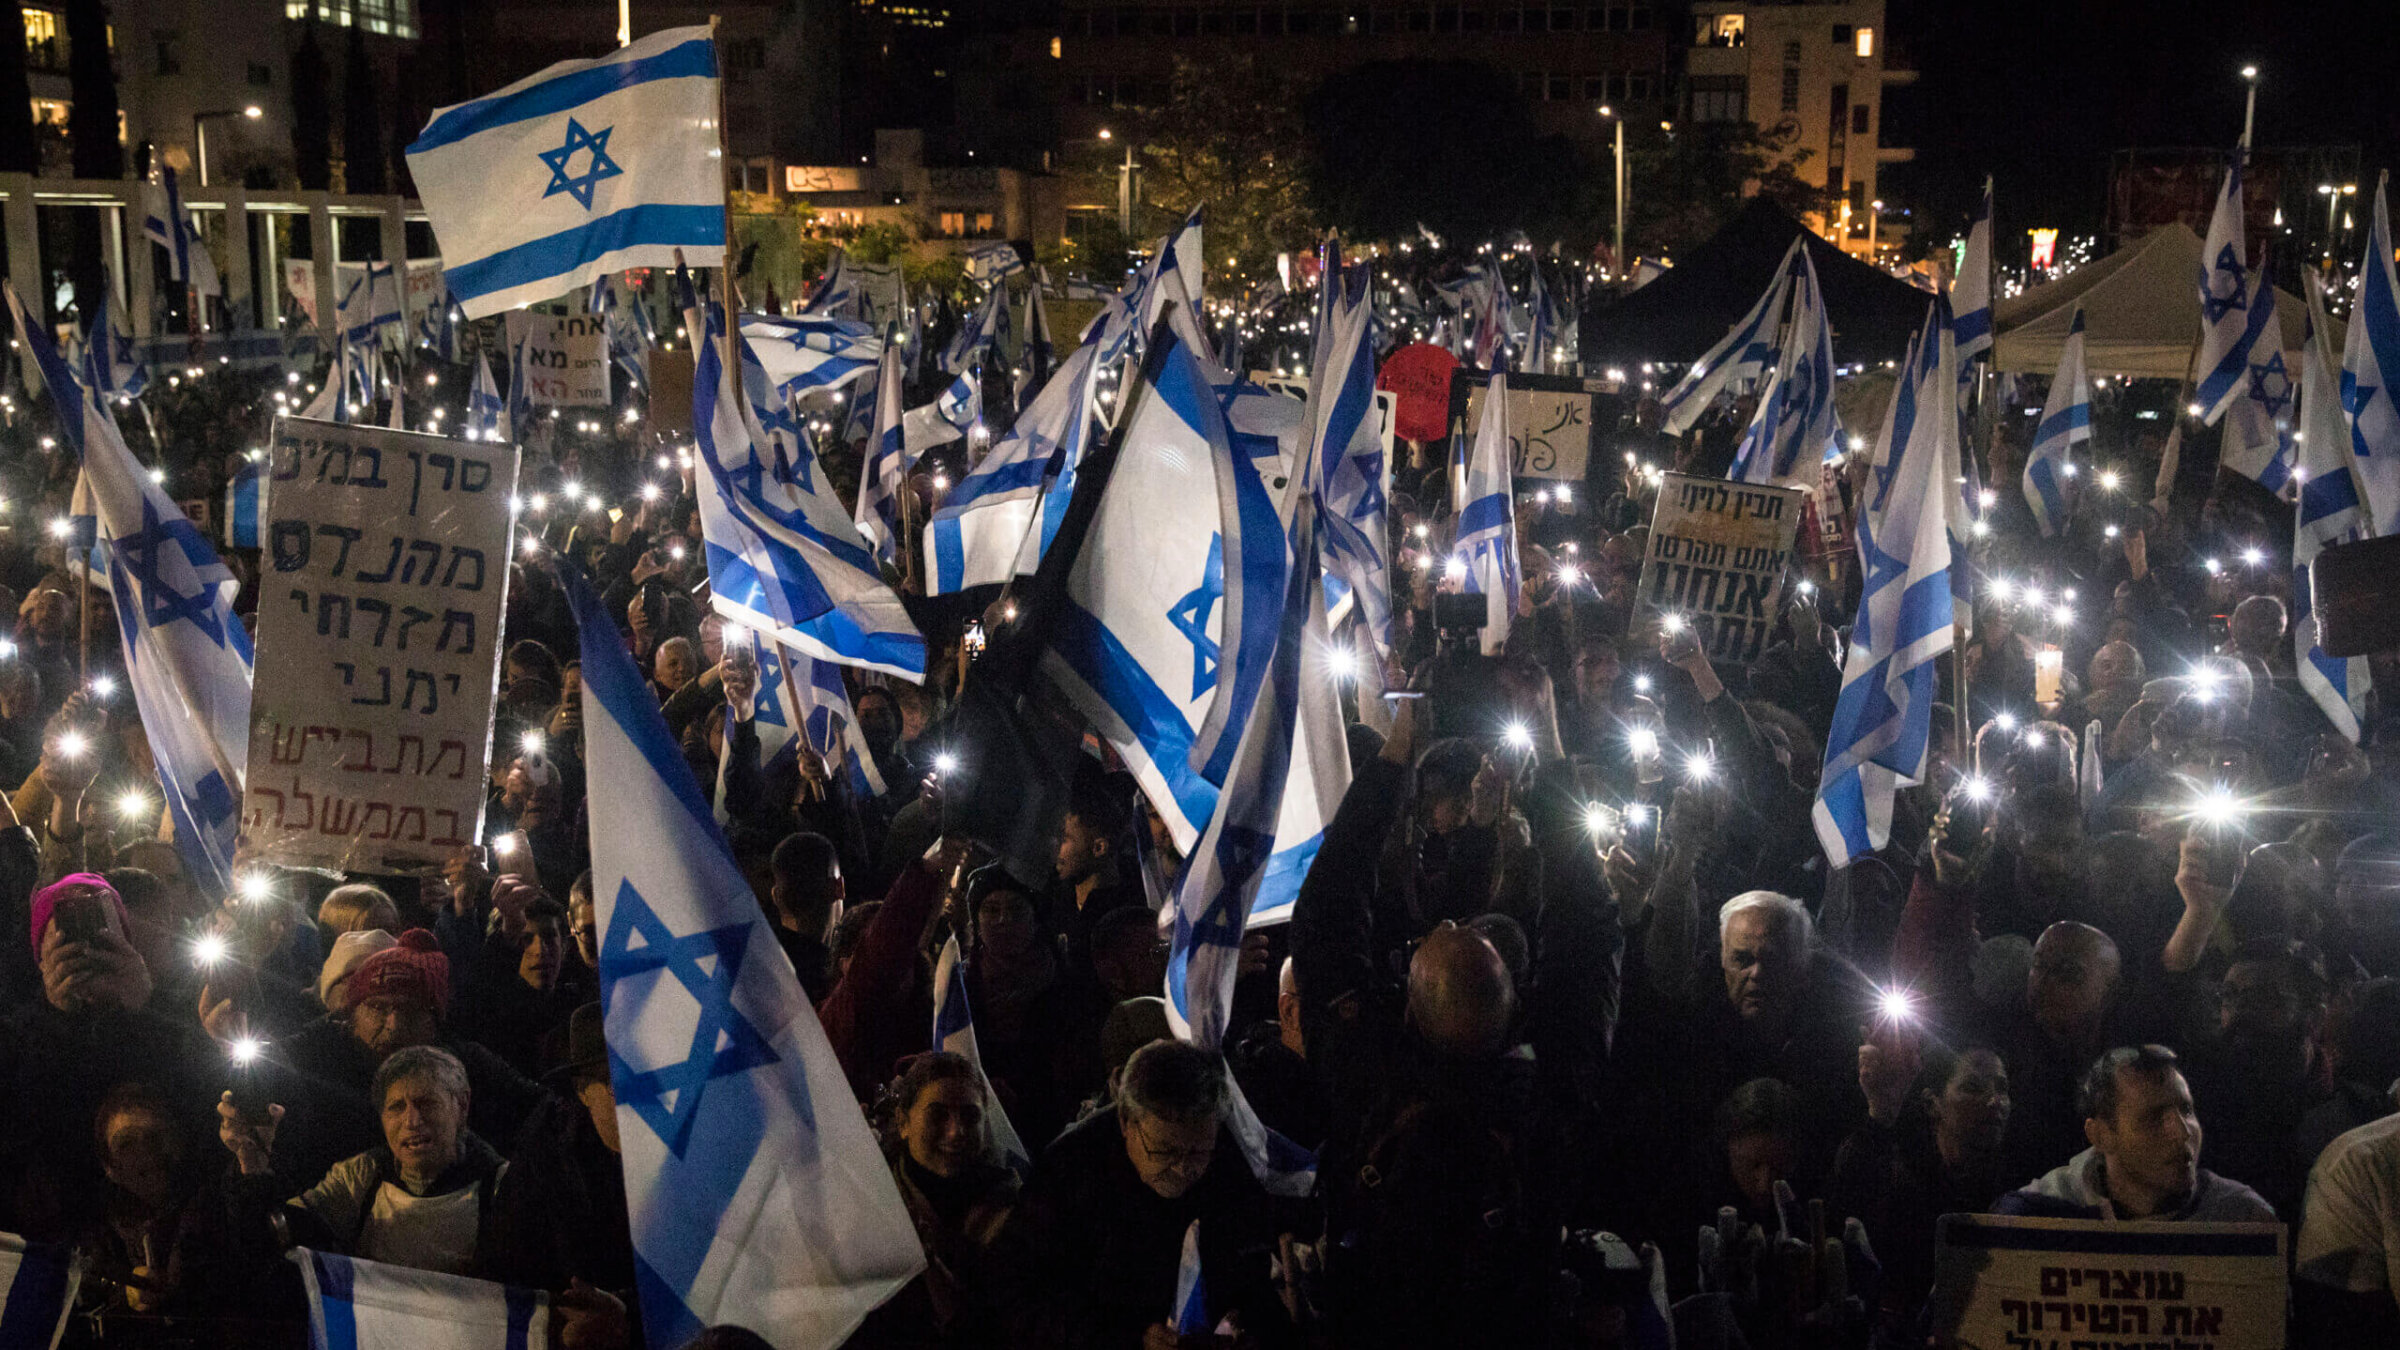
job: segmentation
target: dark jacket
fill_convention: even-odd
[[[1264,1219],[1268,1198],[1252,1177],[1229,1131],[1220,1130],[1215,1156],[1202,1178],[1174,1200],[1161,1197],[1144,1184],[1128,1155],[1116,1108],[1111,1107],[1068,1129],[1045,1151],[997,1242],[995,1281],[1001,1344],[1050,1350],[1127,1350],[1140,1344],[1146,1327],[1165,1321],[1175,1293],[1182,1244],[1189,1225],[1198,1220],[1210,1325],[1232,1311],[1244,1327],[1272,1342],[1287,1324],[1268,1272],[1275,1239]]]
[[[847,1350],[898,1350],[902,1348],[982,1345],[992,1336],[989,1302],[994,1285],[992,1248],[1019,1201],[1021,1187],[1015,1172],[995,1164],[980,1165],[957,1179],[942,1179],[922,1171],[911,1160],[897,1139],[885,1141],[885,1155],[926,1257],[926,1269],[871,1315],[847,1344]]]

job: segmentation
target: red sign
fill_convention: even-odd
[[[1377,378],[1377,388],[1391,391],[1396,395],[1395,433],[1404,440],[1435,441],[1447,436],[1451,378],[1459,362],[1451,353],[1430,344],[1418,343],[1399,348],[1385,361]]]

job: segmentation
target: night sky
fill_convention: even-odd
[[[1891,91],[1883,142],[1916,147],[1917,162],[1894,168],[1896,194],[1919,202],[1942,231],[1964,227],[1983,173],[1996,174],[1997,207],[2004,236],[2038,223],[2090,234],[2100,229],[2109,152],[2129,147],[2230,147],[2240,133],[2243,93],[2238,68],[2251,61],[2262,67],[2255,142],[2260,147],[2357,144],[2362,150],[2361,204],[2378,168],[2394,164],[2400,147],[2400,5],[2390,0],[2333,0],[2329,3],[2164,3],[1950,0],[1890,0],[1896,57],[1922,71],[1916,85]]]

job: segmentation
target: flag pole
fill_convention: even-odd
[[[724,202],[724,247],[719,269],[720,298],[725,314],[721,359],[739,391],[741,384],[738,345],[737,313],[732,270],[736,258],[732,224],[732,165],[728,140],[720,32],[722,16],[711,14],[709,20],[712,59],[718,66],[716,102],[716,128],[719,142],[720,178]]]

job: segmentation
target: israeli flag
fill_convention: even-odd
[[[389,262],[370,261],[337,303],[336,326],[350,342],[366,349],[378,349],[393,342],[403,326],[403,292],[394,266]]]
[[[1171,934],[1165,994],[1169,1024],[1179,1039],[1213,1052],[1221,1047],[1228,1026],[1246,925],[1272,860],[1293,765],[1295,734],[1306,689],[1303,679],[1304,656],[1325,649],[1323,594],[1315,559],[1313,484],[1304,470],[1286,486],[1292,516],[1286,556],[1278,550],[1277,632],[1266,682],[1241,732],[1236,756],[1214,814],[1185,863],[1169,914],[1161,917]],[[1315,1158],[1261,1123],[1228,1075],[1232,1099],[1226,1121],[1259,1182],[1277,1195],[1307,1195],[1314,1185]],[[1330,683],[1318,678],[1316,697],[1330,697]]]
[[[1070,570],[1044,669],[1124,760],[1164,819],[1179,848],[1188,852],[1215,811],[1221,777],[1202,771],[1212,756],[1200,748],[1204,723],[1225,682],[1221,667],[1247,647],[1247,660],[1262,668],[1274,641],[1283,538],[1274,501],[1247,456],[1238,457],[1247,474],[1226,473],[1234,486],[1233,523],[1219,488],[1219,462],[1233,464],[1222,408],[1197,359],[1172,330],[1149,355],[1129,397],[1119,450],[1089,530]],[[1228,530],[1274,543],[1251,551],[1257,567],[1273,566],[1246,617],[1265,632],[1248,634],[1228,615],[1227,592],[1247,584],[1237,545],[1228,547]],[[1223,721],[1237,733],[1247,717]]]
[[[936,416],[962,435],[968,433],[982,418],[982,384],[980,367],[971,367],[960,373],[937,397],[934,407]]]
[[[862,277],[850,264],[845,249],[837,246],[830,251],[825,269],[799,309],[802,315],[865,321],[869,301]]]
[[[349,386],[349,344],[337,334],[334,357],[316,394],[299,414],[303,419],[342,422],[349,421],[345,395]]]
[[[1812,261],[1804,248],[1796,251],[1792,278],[1792,313],[1784,333],[1777,367],[1758,403],[1728,475],[1733,481],[1813,488],[1820,481],[1823,462],[1840,451],[1840,430],[1834,395],[1835,368],[1831,344],[1831,327]]]
[[[1386,462],[1375,410],[1375,361],[1368,331],[1372,317],[1370,265],[1341,266],[1335,245],[1326,246],[1305,421],[1315,480],[1320,486],[1319,517],[1325,569],[1350,587],[1378,650],[1388,650],[1393,611],[1387,544]]]
[[[2021,487],[2044,537],[2055,537],[2064,529],[2067,518],[2064,481],[2074,474],[2072,455],[2075,446],[2091,441],[2090,390],[2085,363],[2084,317],[2080,305],[2075,311],[2023,471]]]
[[[2203,246],[2197,280],[2203,323],[2194,399],[2202,409],[2202,422],[2213,426],[2241,390],[2247,376],[2249,354],[2257,338],[2260,317],[2250,302],[2255,288],[2247,259],[2242,208],[2242,174],[2248,150],[2246,139],[2234,149]]]
[[[0,1346],[55,1350],[62,1338],[82,1276],[82,1260],[71,1248],[28,1242],[14,1235],[0,1233]]]
[[[649,355],[655,336],[649,332],[644,309],[638,301],[630,301],[621,295],[614,274],[602,273],[593,280],[586,308],[602,318],[612,362],[624,372],[633,390],[646,394],[648,389]]]
[[[1073,471],[1092,445],[1098,348],[1084,345],[1074,353],[1019,416],[1010,432],[961,480],[931,517],[925,536],[930,594],[952,594],[974,586],[1001,583],[1034,571],[1055,534],[1073,491]]]
[[[512,440],[508,408],[501,396],[491,370],[488,354],[478,358],[475,379],[469,394],[465,431],[467,440],[504,442]]]
[[[541,1291],[302,1248],[286,1255],[301,1271],[308,1301],[310,1350],[541,1350],[549,1345],[549,1296]]]
[[[1208,1336],[1213,1328],[1207,1316],[1207,1298],[1200,1257],[1199,1220],[1195,1219],[1189,1225],[1183,1239],[1174,1300],[1166,1326],[1178,1336],[1191,1337]]]
[[[1043,294],[1048,284],[1045,271],[1037,268],[1032,283],[1027,289],[1026,344],[1024,354],[1027,388],[1037,389],[1043,386],[1050,377],[1055,356],[1055,346]]]
[[[1947,501],[1953,498],[1959,429],[1954,348],[1945,340],[1949,319],[1938,302],[1930,310],[1894,393],[1888,440],[1877,462],[1855,524],[1863,586],[1812,818],[1818,838],[1835,868],[1866,856],[1888,842],[1894,793],[1899,785],[1922,780],[1927,753],[1931,709],[1938,692],[1936,659],[1954,643]]]
[[[1774,280],[1752,309],[1661,398],[1663,432],[1680,437],[1695,424],[1722,391],[1747,387],[1766,377],[1778,357],[1777,339],[1800,258],[1806,254],[1803,240],[1795,239],[1777,270]]]
[[[130,452],[105,406],[76,380],[58,355],[41,323],[28,314],[12,288],[4,291],[24,350],[48,391],[61,432],[80,455],[101,540],[109,549],[109,576],[126,664],[180,853],[196,884],[209,893],[229,893],[249,737],[252,650],[250,638],[232,607],[240,586],[210,545]]]
[[[1993,182],[1987,174],[1978,215],[1968,233],[1960,265],[1952,286],[1953,328],[1957,357],[1962,373],[1973,361],[1990,351],[1993,341],[1991,284],[1993,229]]]
[[[1487,621],[1479,636],[1483,655],[1492,656],[1500,653],[1509,636],[1521,587],[1513,497],[1513,460],[1511,430],[1508,423],[1506,374],[1496,373],[1490,377],[1475,438],[1461,469],[1458,516],[1452,563],[1463,564],[1465,590],[1486,596]]]
[[[420,345],[428,349],[436,359],[455,364],[463,359],[459,341],[460,325],[456,301],[445,284],[437,300],[420,311],[417,317],[417,336]]]
[[[941,365],[944,372],[954,375],[962,374],[982,361],[991,348],[1007,302],[1004,288],[994,287],[990,294],[963,323],[944,352]]]
[[[486,98],[438,109],[407,153],[409,168],[442,249],[448,284],[468,318],[479,318],[571,291],[600,273],[673,265],[678,249],[693,266],[724,262],[725,204],[719,128],[717,59],[706,26],[661,30],[595,60],[559,62]]]
[[[1009,1167],[1022,1175],[1031,1173],[1031,1156],[1012,1126],[981,1061],[958,940],[954,935],[947,938],[939,954],[934,978],[932,1048],[960,1055],[972,1065],[985,1105],[985,1117],[993,1141]]]
[[[699,500],[713,607],[729,620],[769,632],[784,645],[824,659],[921,680],[925,671],[925,643],[824,477],[811,447],[789,430],[770,440],[757,407],[723,365],[723,308],[710,303],[704,325],[696,312],[686,326],[698,335],[694,420]],[[743,382],[765,390],[765,376],[754,358],[743,356]]]
[[[742,332],[774,387],[789,397],[850,387],[866,378],[882,359],[886,344],[871,325],[861,321],[807,313],[792,317],[746,313],[741,318]]]
[[[225,495],[225,545],[230,548],[265,548],[264,532],[261,527],[266,505],[268,474],[264,460],[246,458],[238,464],[228,482]]]
[[[2342,353],[2341,399],[2349,421],[2351,443],[2371,533],[2387,533],[2400,524],[2400,406],[2394,402],[2394,379],[2400,379],[2400,277],[2395,271],[2392,234],[2383,182],[2379,182],[2372,210],[2369,233]]]
[[[138,397],[149,386],[148,368],[137,359],[130,334],[125,331],[110,297],[104,293],[90,327],[86,343],[86,357],[95,390],[104,396],[123,401]]]
[[[2271,258],[2258,269],[2249,301],[2251,344],[2242,355],[2243,374],[2235,394],[2227,404],[2220,450],[2221,466],[2256,481],[2270,491],[2282,496],[2291,483],[2294,464],[2293,424],[2299,386],[2288,367],[2282,345],[2282,328],[2277,320]]]
[[[789,704],[783,664],[772,641],[762,641],[759,634],[739,624],[725,624],[722,632],[725,651],[749,650],[757,666],[756,689],[744,704],[729,704],[728,716],[751,724],[758,743],[759,766],[763,772],[796,758],[799,733],[794,709]],[[713,798],[715,818],[722,826],[730,817],[726,804],[731,754],[719,755]],[[726,745],[731,746],[730,721]]]
[[[1008,277],[1024,271],[1026,263],[1012,245],[1003,242],[984,245],[968,251],[965,261],[968,277],[981,284],[994,285]]]
[[[644,1331],[651,1346],[682,1345],[707,1326],[739,1322],[783,1350],[831,1350],[925,1265],[914,1228],[874,1138],[789,963],[777,959],[776,939],[614,623],[581,575],[562,567],[560,579],[579,625],[586,696],[585,754],[593,781],[612,785],[591,802],[592,864],[601,946],[598,971]]]
[[[502,428],[504,439],[520,443],[531,436],[535,422],[531,380],[526,368],[526,338],[520,338],[513,344],[511,356],[511,380]]]
[[[223,294],[213,258],[181,197],[178,177],[173,169],[161,165],[157,174],[145,183],[143,234],[166,250],[168,257],[167,278],[201,295]]]
[[[906,476],[913,458],[907,451],[903,430],[902,387],[899,352],[888,345],[880,357],[875,394],[875,421],[862,466],[854,516],[856,528],[872,545],[876,558],[896,563],[902,530],[901,497],[906,490]]]
[[[2319,280],[2313,272],[2307,275],[2308,313],[2302,356],[2305,433],[2299,440],[2301,466],[2294,476],[2301,479],[2293,561],[2293,637],[2299,682],[2335,728],[2355,743],[2359,738],[2370,685],[2370,663],[2365,657],[2331,658],[2318,646],[2309,568],[2326,547],[2372,536],[2373,516],[2360,495],[2351,441],[2344,435],[2343,408],[2329,349],[2331,328],[2324,315]]]
[[[770,659],[785,673],[793,699],[794,716],[807,744],[831,765],[845,764],[855,790],[863,799],[882,796],[887,788],[855,717],[840,667],[832,662],[817,660],[801,652],[762,647],[762,681]]]

